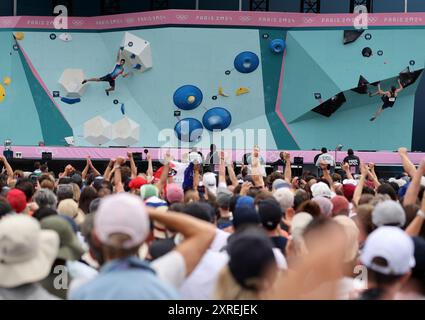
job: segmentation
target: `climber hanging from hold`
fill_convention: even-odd
[[[108,96],[110,92],[115,90],[115,79],[121,75],[125,78],[130,74],[128,73],[124,73],[124,67],[126,60],[121,58],[122,47],[118,51],[116,63],[113,70],[108,74],[100,78],[94,78],[86,79],[81,83],[84,84],[88,82],[99,82],[104,81],[109,82],[110,88],[104,90]]]
[[[380,82],[378,85],[378,91],[374,93],[369,93],[370,97],[374,96],[378,94],[382,95],[382,99],[384,103],[377,111],[374,116],[370,119],[370,121],[374,121],[383,111],[384,109],[393,107],[397,99],[398,94],[403,90],[403,86],[401,83],[400,79],[398,79],[399,88],[398,89],[394,86],[391,87],[390,91],[383,91],[380,86]]]

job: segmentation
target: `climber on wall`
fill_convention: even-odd
[[[94,78],[86,79],[81,83],[84,84],[90,81],[95,82],[99,82],[104,81],[109,82],[110,88],[104,90],[108,96],[110,92],[115,90],[115,79],[121,75],[125,78],[130,74],[128,73],[124,73],[124,67],[126,60],[121,58],[121,53],[122,49],[121,47],[119,51],[118,51],[116,63],[113,70],[108,74],[100,78]]]
[[[384,109],[393,107],[397,99],[398,94],[403,90],[403,86],[401,83],[400,79],[398,79],[399,88],[398,89],[394,86],[391,87],[390,91],[383,91],[380,86],[380,82],[378,85],[378,91],[375,93],[369,93],[370,97],[374,96],[378,94],[382,95],[382,99],[384,103],[377,111],[374,116],[370,119],[370,121],[374,121],[383,111]]]

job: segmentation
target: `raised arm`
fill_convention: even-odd
[[[9,184],[10,181],[13,180],[13,170],[6,158],[2,154],[0,157],[0,161],[3,162],[7,175],[7,183]]]
[[[234,170],[233,163],[233,161],[229,160],[227,163],[227,168],[230,180],[231,180],[232,184],[235,187],[239,185],[238,180]]]
[[[148,166],[146,174],[148,178],[154,177],[153,176],[153,169],[152,158],[150,154],[151,153],[147,153],[146,158],[147,156]]]
[[[211,224],[181,213],[173,212],[167,211],[169,212],[164,213],[148,207],[148,211],[152,219],[162,224],[166,227],[174,230],[184,236],[184,241],[178,245],[175,249],[178,252],[183,256],[186,266],[186,274],[188,275],[192,272],[199,262],[204,254],[208,249],[214,239],[216,231],[215,227]]]
[[[119,63],[120,62],[122,50],[121,47],[120,47],[117,53],[116,62]]]
[[[413,163],[409,160],[407,149],[404,147],[400,147],[398,150],[398,152],[401,158],[404,170],[410,177],[413,177],[415,175],[416,171],[416,169]]]
[[[383,91],[381,88],[380,83],[378,83],[378,93],[382,95],[385,95],[386,93],[386,91]]]
[[[382,184],[379,181],[375,171],[375,165],[374,163],[370,163],[368,164],[369,172],[369,176],[372,178],[375,188],[379,187]]]
[[[361,176],[359,182],[358,182],[354,192],[352,201],[355,206],[358,206],[359,201],[362,194],[365,181],[367,176],[368,176],[369,172],[366,165],[363,163],[361,163],[360,166]]]
[[[403,205],[406,206],[408,205],[415,204],[419,193],[420,188],[420,184],[422,176],[425,174],[425,159],[423,159],[420,164],[414,175],[412,180],[407,190],[403,201]]]
[[[113,159],[111,159],[108,164],[107,168],[106,168],[104,173],[103,176],[105,181],[110,181],[111,173],[112,170],[114,166],[115,162],[115,160]]]
[[[218,180],[219,184],[222,183],[226,184],[226,180],[225,175],[226,170],[224,156],[224,152],[222,151],[220,152],[219,169],[219,175]]]
[[[321,162],[320,164],[320,168],[321,168],[323,173],[323,177],[329,184],[332,191],[336,191],[335,190],[333,183],[332,177],[330,175],[328,168],[328,164]]]
[[[89,166],[94,176],[96,177],[101,175],[99,171],[95,168],[92,162],[90,156],[89,159]]]
[[[346,161],[342,166],[342,168],[344,171],[346,175],[347,179],[354,179],[352,174],[350,170],[349,164]]]
[[[407,227],[405,231],[408,235],[413,236],[418,236],[422,228],[425,218],[425,197],[423,197],[422,200],[421,207],[416,216],[412,221]],[[418,169],[418,175],[422,176],[425,172],[425,160],[422,160],[420,165]],[[413,180],[411,184],[409,187],[413,184]]]
[[[89,155],[86,159],[86,165],[83,170],[82,173],[82,179],[85,180],[86,178],[90,167],[89,162]]]
[[[284,177],[286,181],[290,184],[291,184],[292,173],[291,162],[290,153],[286,152],[284,152],[285,168],[284,173]]]
[[[137,167],[134,160],[133,155],[131,152],[128,152],[127,155],[129,159],[130,163],[131,173],[131,178],[133,179],[137,177]]]
[[[165,156],[163,168],[159,181],[155,184],[158,189],[160,192],[162,191],[164,186],[166,185],[168,176],[169,174],[170,162],[172,158],[172,156],[167,152]]]
[[[115,192],[118,193],[126,191],[124,189],[124,187],[122,181],[121,170],[121,166],[125,163],[125,159],[121,157],[118,157],[115,163],[114,168],[114,180]]]

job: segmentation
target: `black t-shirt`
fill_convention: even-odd
[[[354,155],[350,155],[346,157],[345,157],[343,161],[345,163],[349,163],[347,164],[351,167],[350,168],[351,173],[359,173],[360,161],[359,157],[358,157]]]
[[[277,248],[283,252],[284,252],[287,242],[287,238],[286,238],[282,236],[273,236],[275,237],[270,237],[271,241],[272,239],[273,245],[276,249]]]

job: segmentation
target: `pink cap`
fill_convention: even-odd
[[[169,203],[182,202],[184,198],[184,192],[181,186],[177,185],[179,184],[172,183],[167,185],[167,199]]]
[[[95,216],[94,223],[94,229],[100,241],[105,244],[109,244],[109,239],[112,234],[119,233],[128,235],[131,239],[124,243],[123,247],[129,249],[141,245],[147,237],[149,233],[149,219],[144,204],[140,198],[134,195],[125,193],[121,193],[108,196],[101,200],[100,204]]]

